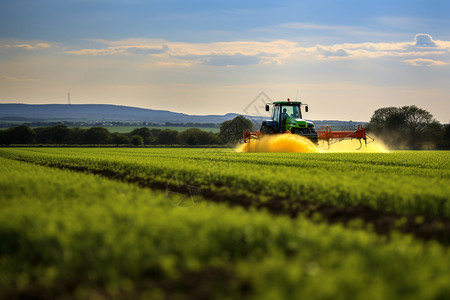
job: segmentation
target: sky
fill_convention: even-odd
[[[348,1],[344,0],[256,1],[205,1],[82,0],[0,0],[0,103],[27,103],[31,104],[66,103],[70,91],[72,104],[100,103],[133,106],[194,114],[220,114],[233,113],[265,115],[262,103],[290,98],[309,104],[309,112],[303,116],[313,120],[341,120],[368,121],[376,109],[389,106],[416,105],[429,111],[442,123],[450,123],[450,1],[404,1],[388,0]]]

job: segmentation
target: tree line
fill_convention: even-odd
[[[103,127],[79,128],[70,128],[63,124],[47,127],[32,128],[26,125],[21,125],[4,130],[0,130],[0,145],[21,144],[27,144],[78,145],[133,145],[137,146],[146,145],[217,145],[223,143],[218,135],[195,128],[191,128],[181,132],[169,129],[151,129],[144,127],[135,129],[129,133],[112,133],[107,129]]]
[[[52,145],[131,145],[139,146],[144,145],[223,145],[236,142],[241,139],[243,130],[253,130],[253,123],[249,120],[241,116],[237,116],[232,120],[222,123],[218,134],[209,132],[196,128],[192,128],[179,132],[175,130],[167,129],[150,129],[147,127],[143,127],[135,129],[129,133],[111,133],[108,129],[101,127],[82,128],[78,127],[71,128],[63,124],[58,124],[53,126],[33,128],[27,125],[21,125],[3,130],[0,130],[0,145],[23,144],[31,145],[35,144]]]

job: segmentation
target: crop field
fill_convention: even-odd
[[[0,148],[0,299],[36,298],[41,299],[289,299],[450,299],[450,151],[403,151],[388,153],[240,153],[231,149],[97,148],[35,148]]]

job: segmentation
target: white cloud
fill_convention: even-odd
[[[166,52],[170,48],[166,45],[155,46],[151,45],[126,45],[122,46],[113,46],[105,48],[97,49],[85,49],[65,52],[65,53],[77,55],[90,55],[94,56],[101,55],[146,55],[161,54]]]
[[[48,43],[33,43],[35,44],[29,43],[22,43],[20,44],[8,44],[0,45],[0,48],[19,48],[28,50],[45,49],[51,48],[51,45]]]
[[[324,48],[319,46],[318,49],[320,53],[320,57],[325,59],[332,58],[340,58],[347,57],[350,55],[348,51],[344,49],[340,48],[336,49],[331,49],[327,50]]]
[[[431,59],[417,58],[415,59],[401,61],[412,66],[419,67],[426,66],[424,67],[439,66],[448,65],[448,63],[441,61],[433,60]]]
[[[161,54],[167,52],[169,48],[167,45],[161,45],[161,47],[139,47],[139,46],[127,48],[126,51],[131,53],[144,55]]]
[[[238,54],[226,55],[201,55],[185,56],[179,57],[182,59],[193,60],[199,63],[211,66],[234,66],[251,65],[258,64],[262,61],[262,57],[258,55],[244,55],[237,53]]]
[[[426,34],[417,34],[413,42],[381,43],[351,43],[337,44],[329,46],[324,46],[322,45],[316,46],[319,58],[324,59],[340,59],[363,58],[397,57],[432,56],[440,56],[448,54],[450,50],[450,42],[444,41],[434,41],[430,35]]]
[[[124,56],[146,55],[155,57],[159,66],[189,66],[197,64],[216,66],[233,66],[263,64],[283,64],[289,59],[310,60],[312,55],[322,60],[333,59],[352,59],[394,57],[416,58],[420,56],[432,56],[435,61],[438,56],[447,55],[450,51],[450,41],[434,41],[429,34],[416,34],[414,41],[390,43],[346,43],[330,45],[318,45],[311,47],[303,47],[296,43],[286,40],[279,40],[267,42],[247,41],[204,43],[189,43],[171,42],[163,40],[150,40],[140,39],[117,41],[90,40],[108,46],[95,49],[85,49],[64,52],[69,54],[94,56],[99,55]]]
[[[108,42],[108,44],[114,44],[114,46],[96,49],[84,49],[73,51],[67,51],[66,54],[85,55],[140,55],[145,54],[158,56],[160,60],[159,65],[176,65],[183,61],[189,61],[194,64],[202,64],[214,66],[234,66],[264,63],[280,63],[281,60],[290,56],[293,52],[297,51],[296,47],[296,43],[282,40],[269,42],[256,42],[250,41],[228,42],[206,43],[200,44],[180,43],[164,41],[157,41],[163,44],[155,44],[155,40],[130,40],[132,41]],[[184,62],[180,64],[186,65]]]
[[[415,46],[418,47],[437,47],[437,44],[434,42],[432,37],[428,34],[416,34],[415,39]]]

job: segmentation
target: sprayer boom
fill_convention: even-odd
[[[362,145],[361,139],[365,141],[365,147],[369,143],[374,141],[374,139],[366,134],[366,129],[359,124],[357,130],[353,131],[333,131],[331,126],[324,126],[321,131],[317,131],[319,140],[322,140],[323,142],[327,142],[329,149],[331,144],[344,140],[349,139],[358,139],[360,143],[360,147],[357,150],[361,149]]]

